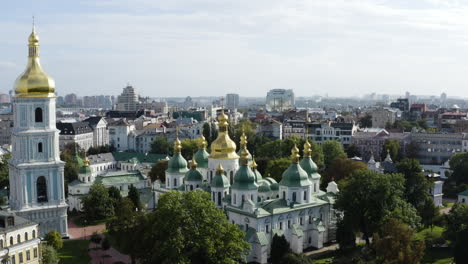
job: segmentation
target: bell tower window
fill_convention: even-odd
[[[43,112],[42,108],[39,107],[35,109],[35,122],[38,123],[42,123],[43,121]]]
[[[46,180],[44,176],[40,176],[37,180],[37,184],[36,182],[37,188],[37,201],[40,202],[46,202],[48,201],[47,194],[47,187]]]
[[[38,144],[38,152],[41,153],[43,152],[43,144],[44,143],[40,142]]]

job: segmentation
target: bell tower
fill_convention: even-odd
[[[40,64],[39,55],[39,39],[34,27],[29,37],[28,51],[29,49],[28,63],[26,69],[15,82],[13,104],[14,127],[12,131],[12,157],[9,161],[9,172],[10,194],[9,201],[11,210],[21,216],[39,223],[39,231],[42,236],[52,230],[56,230],[63,236],[68,236],[67,219],[67,206],[64,190],[64,162],[59,159],[59,132],[56,128],[56,108],[55,83],[53,79],[44,72]]]

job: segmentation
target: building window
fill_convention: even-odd
[[[300,217],[300,225],[303,225],[303,219],[304,218]]]
[[[268,223],[266,226],[266,233],[269,233],[270,232]]]
[[[42,123],[43,121],[43,113],[42,108],[39,107],[35,109],[35,122],[38,123]]]
[[[14,264],[16,264],[16,259],[14,254],[11,259],[11,263]]]
[[[296,192],[293,192],[292,194],[292,198],[293,202],[296,202]]]
[[[34,248],[33,255],[34,253],[34,258],[37,258],[38,256],[38,249],[36,248]]]
[[[46,202],[48,201],[47,194],[47,189],[46,180],[44,176],[40,176],[37,180],[36,186],[37,188],[37,201],[40,202]]]
[[[279,229],[282,230],[283,228],[282,222],[280,222],[279,225]]]
[[[289,219],[287,223],[288,223],[288,228],[291,228],[291,221]]]
[[[41,153],[43,152],[43,146],[42,142],[39,142],[38,145],[38,152]]]
[[[28,234],[29,233],[25,232],[25,241],[29,240],[28,239]]]
[[[177,179],[175,177],[173,183],[174,181],[174,187],[178,186],[177,185]]]
[[[218,192],[218,206],[221,206],[221,192]]]
[[[19,233],[17,236],[17,243],[21,243],[21,238]]]
[[[23,254],[21,251],[18,255],[19,259],[19,263],[23,263]]]
[[[3,240],[0,240],[0,249],[3,249]]]
[[[14,244],[13,241],[13,237],[11,235],[10,240],[10,246]]]
[[[307,199],[307,191],[304,191],[304,201],[308,200]]]
[[[286,199],[286,193],[287,192],[283,191],[283,199]]]
[[[26,260],[29,261],[30,259],[30,250],[27,250],[26,253]]]

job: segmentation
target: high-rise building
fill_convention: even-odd
[[[9,200],[10,208],[20,216],[38,223],[39,227],[39,232],[42,236],[52,230],[56,230],[63,236],[67,236],[67,206],[64,189],[64,162],[59,159],[59,135],[56,125],[56,104],[55,81],[43,71],[39,59],[39,38],[33,27],[32,32],[29,37],[29,54],[27,68],[18,78],[15,83],[15,95],[13,99],[13,113],[14,125],[12,133],[12,157],[9,161],[9,172],[10,194]]]
[[[266,102],[266,110],[269,111],[281,111],[289,109],[294,108],[295,104],[294,93],[292,89],[272,89],[267,93]]]
[[[117,102],[116,105],[116,110],[121,111],[134,111],[138,110],[139,106],[139,98],[138,93],[137,93],[135,88],[129,85],[127,85],[123,90],[122,94],[118,96]]]
[[[76,94],[72,93],[71,94],[67,94],[64,99],[66,104],[69,105],[77,105],[78,103],[78,98]]]
[[[227,94],[226,97],[226,108],[231,109],[237,109],[239,105],[239,95],[237,94]]]

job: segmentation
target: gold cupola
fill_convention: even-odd
[[[31,33],[28,39],[29,43],[28,45],[29,49],[28,63],[25,71],[17,78],[14,86],[15,96],[18,97],[55,97],[55,82],[42,68],[40,64],[39,55],[39,38],[35,31],[34,25]]]
[[[237,159],[240,157],[236,153],[236,145],[234,141],[229,137],[228,132],[228,116],[223,112],[218,116],[218,120],[219,132],[218,137],[211,144],[211,153],[209,157],[215,159]]]

